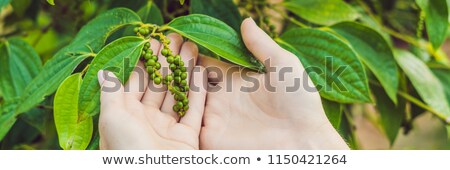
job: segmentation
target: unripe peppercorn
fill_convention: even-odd
[[[169,68],[171,68],[169,69],[173,71],[177,68],[176,65],[172,63],[173,64],[170,64]]]
[[[158,61],[155,66],[155,69],[158,70],[161,68],[161,65]]]
[[[141,28],[140,27],[139,32],[141,35],[145,35],[146,33],[146,29],[145,28]]]
[[[168,58],[167,56],[167,61],[170,65],[171,64],[174,62],[174,57],[173,56],[169,56]]]
[[[154,80],[155,84],[159,85],[160,83],[161,85],[161,78],[159,77],[155,77]]]
[[[184,72],[183,73],[182,72],[180,76],[182,80],[188,79],[187,78],[187,74],[188,73]]]
[[[186,98],[187,99],[183,99],[182,103],[183,101],[183,105],[185,105],[185,106],[189,104],[189,100]]]
[[[180,83],[181,82],[181,78],[178,76],[174,77],[175,84],[176,83]]]
[[[146,60],[150,60],[152,56],[151,54],[147,53],[146,53],[144,57]]]
[[[178,112],[180,111],[180,108],[176,105],[173,106],[173,111]]]
[[[154,68],[150,66],[148,68],[147,66],[147,71],[149,74],[153,74],[154,72]]]
[[[173,78],[171,75],[167,75],[165,79],[170,82],[174,79]]]
[[[169,50],[165,48],[161,50],[161,53],[163,56],[167,56],[169,54]]]
[[[156,61],[151,59],[149,60],[148,60],[146,64],[148,65],[146,66],[155,66],[156,65]]]
[[[179,69],[183,72],[186,72],[187,71],[186,67],[182,67]]]
[[[181,80],[181,83],[179,83],[183,86],[186,86],[187,85],[187,81],[185,80]]]
[[[183,106],[184,106],[182,102],[177,102],[176,104],[179,108],[183,108]]]
[[[180,69],[176,69],[174,72],[175,77],[176,76],[180,76],[181,74],[181,70]]]

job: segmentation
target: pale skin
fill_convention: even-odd
[[[146,87],[153,82],[147,79],[148,75],[144,75],[145,92],[139,89],[139,77],[136,71],[131,75],[130,79],[119,91],[109,92],[102,90],[101,96],[100,133],[100,149],[107,149],[348,149],[347,145],[331,125],[326,116],[322,107],[319,93],[315,91],[312,82],[304,74],[304,69],[296,56],[280,47],[249,18],[243,21],[241,29],[244,42],[249,51],[268,68],[274,68],[269,72],[262,74],[253,72],[207,57],[198,57],[198,50],[194,43],[183,41],[179,35],[173,33],[168,36],[171,40],[170,48],[173,52],[181,55],[188,69],[191,87],[201,87],[189,92],[190,108],[184,117],[180,118],[172,109],[174,102],[173,96],[165,92],[156,91]],[[99,82],[102,87],[112,87],[120,83],[110,77],[115,77],[112,73],[99,71]],[[291,92],[286,92],[285,88],[293,85],[296,78],[308,80],[309,90],[299,88]],[[261,87],[251,92],[243,92],[239,88],[253,86],[256,81]],[[284,81],[280,81],[279,69],[288,67],[293,69],[284,75]],[[160,51],[160,43],[152,39],[151,48],[155,53]],[[269,91],[263,87],[269,83],[275,88],[275,92]],[[226,75],[220,78],[211,70],[219,70]],[[159,59],[163,67],[167,67],[167,63],[161,55]],[[253,78],[254,82],[245,81],[242,75]],[[144,69],[141,62],[136,69]],[[232,90],[226,90],[228,86],[233,86]],[[105,79],[105,75],[110,78]]]

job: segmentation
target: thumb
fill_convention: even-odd
[[[286,51],[282,48],[268,35],[261,29],[256,25],[255,21],[251,18],[246,18],[243,22],[241,26],[241,31],[243,40],[245,44],[249,51],[253,53],[258,60],[264,63],[266,60],[271,59],[271,62],[277,62],[277,57],[283,57],[281,55],[287,55]]]
[[[112,72],[108,71],[100,70],[98,73],[98,80],[101,87],[101,97],[100,95],[101,106],[102,110],[113,106],[115,107],[123,105],[124,97],[124,90],[123,86],[116,76]]]

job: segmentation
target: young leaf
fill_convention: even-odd
[[[346,21],[353,21],[359,17],[359,13],[349,5],[341,0],[290,0],[286,2],[285,1],[284,5],[288,10],[302,18],[312,23],[323,25],[331,25],[339,22]]]
[[[374,74],[381,83],[391,100],[395,103],[397,102],[397,95],[399,80],[399,72],[394,58],[393,53],[389,45],[382,36],[372,29],[363,25],[359,24],[355,22],[342,22],[330,27],[341,36],[348,40],[357,53],[362,60]]]
[[[26,88],[23,96],[24,100],[19,107],[17,112],[20,113],[24,112],[32,108],[43,100],[44,97],[53,93],[64,79],[69,76],[79,63],[88,57],[96,55],[93,52],[98,52],[104,44],[108,36],[118,29],[127,25],[140,23],[140,18],[131,10],[122,8],[118,8],[107,11],[98,16],[82,28],[72,42],[67,46],[56,53],[54,57],[45,64],[41,73],[34,79],[30,83]]]
[[[181,5],[184,5],[185,0],[179,0]]]
[[[58,89],[55,96],[54,101],[54,119],[59,140],[60,147],[66,150],[82,150],[86,149],[90,142],[92,136],[93,128],[93,122],[91,117],[88,118],[79,122],[78,113],[78,96],[82,80],[82,73],[76,73],[76,74],[69,76],[61,85]]]
[[[54,0],[47,0],[47,2],[51,5],[55,5]]]
[[[283,34],[278,41],[282,47],[294,53],[300,60],[323,98],[341,103],[352,103],[371,102],[367,78],[363,67],[357,56],[350,46],[334,35],[330,33],[323,31],[311,29],[293,29]]]
[[[190,13],[193,14],[202,14],[210,16],[218,19],[224,22],[230,26],[235,30],[239,32],[242,20],[242,18],[237,7],[233,2],[232,0],[191,0],[190,3]]]
[[[34,77],[41,71],[42,67],[41,63],[40,58],[33,48],[24,41],[18,38],[12,38],[2,43],[0,41],[0,74],[0,91],[2,91],[3,96],[4,100],[11,100],[20,96],[23,92],[25,88]]]
[[[438,49],[442,44],[445,40],[447,33],[449,21],[449,13],[447,4],[446,0],[416,0],[417,3],[421,10],[425,12],[425,22],[427,30],[428,36],[434,49]]]
[[[161,13],[160,9],[158,8],[156,4],[155,4],[151,1],[150,0],[147,4],[140,9],[139,9],[137,13],[140,17],[143,23],[151,23],[155,24],[160,25],[164,24],[164,20]]]
[[[380,87],[374,87],[370,89],[372,89],[376,100],[376,107],[378,111],[380,114],[380,123],[381,127],[385,133],[389,140],[391,145],[393,144],[396,138],[401,126],[402,121],[405,115],[405,113],[406,103],[404,99],[399,99],[397,105],[390,100],[389,101],[390,98],[384,90]]]
[[[331,123],[335,129],[339,129],[341,122],[342,115],[343,111],[342,105],[339,103],[327,100],[322,98],[322,105],[328,119]]]
[[[222,57],[234,63],[244,67],[259,71],[263,69],[263,65],[257,61],[245,47],[245,46],[241,39],[239,34],[229,26],[221,21],[217,19],[205,15],[197,14],[191,14],[191,15],[180,17],[173,20],[165,27],[184,36]]]
[[[126,83],[131,73],[134,69],[137,63],[144,45],[145,43],[144,39],[137,37],[124,37],[113,42],[104,47],[93,60],[84,78],[79,95],[80,95],[79,101],[79,115],[82,120],[87,117],[93,116],[99,113],[100,109],[100,86],[98,82],[97,74],[99,70],[108,70],[116,74],[122,83]]]
[[[420,97],[432,108],[436,111],[441,113],[445,116],[450,117],[450,107],[446,98],[444,89],[439,81],[433,74],[429,68],[423,62],[408,51],[400,50],[395,50],[395,58],[400,66],[403,70],[417,91]]]

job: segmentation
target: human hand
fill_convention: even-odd
[[[211,58],[201,57],[200,62],[208,71],[210,82],[218,79],[217,85],[208,87],[208,93],[200,139],[200,149],[348,149],[348,147],[329,122],[323,110],[320,97],[297,57],[293,54],[285,50],[278,45],[250,19],[246,19],[243,23],[241,28],[243,40],[247,47],[259,61],[265,63],[268,73],[264,74],[253,73]],[[309,91],[302,86],[288,92],[286,89],[294,86],[295,80],[308,83]],[[241,90],[242,87],[259,86],[255,91]],[[225,75],[221,77],[212,72],[218,68]],[[281,74],[285,68],[293,68],[288,72]],[[273,86],[272,90],[267,87]]]
[[[181,36],[177,34],[169,34],[168,36],[171,41],[170,47],[174,55],[181,54],[190,77],[190,86],[199,87],[195,90],[191,90],[188,95],[190,108],[184,117],[180,119],[177,113],[172,110],[175,101],[170,93],[166,93],[167,87],[160,85],[156,85],[148,79],[148,74],[142,62],[140,61],[124,87],[112,72],[104,71],[100,71],[98,75],[99,82],[102,88],[101,97],[101,111],[99,123],[100,139],[100,149],[199,149],[199,135],[203,113],[206,96],[206,76],[204,68],[197,66],[194,69],[198,54],[197,46],[191,42],[184,42]],[[160,50],[161,44],[155,40],[151,40],[151,49],[157,54],[163,70],[168,67],[165,57],[161,55]],[[109,91],[104,87],[117,87],[118,84],[121,88],[117,91]]]

